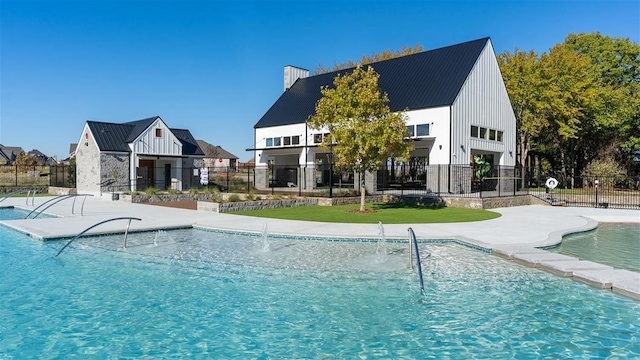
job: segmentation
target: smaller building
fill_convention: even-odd
[[[12,165],[15,160],[20,154],[24,152],[21,147],[7,146],[0,144],[0,165]]]
[[[227,169],[235,171],[237,170],[238,157],[232,154],[219,146],[213,145],[203,140],[197,140],[199,147],[203,150],[204,154],[204,166],[216,171],[221,170],[227,170]]]
[[[202,162],[204,154],[189,130],[169,128],[159,116],[124,123],[116,123],[93,121],[86,122],[75,150],[76,166],[76,187],[79,192],[96,194],[100,195],[104,192],[125,191],[143,191],[150,187],[161,189],[188,190],[192,184],[198,184],[199,175],[194,165]]]

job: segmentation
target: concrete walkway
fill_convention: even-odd
[[[503,216],[490,220],[466,223],[430,224],[383,224],[386,238],[407,239],[407,228],[412,227],[418,239],[454,239],[491,250],[495,254],[534,267],[538,267],[563,276],[570,276],[577,280],[640,299],[640,274],[624,270],[601,268],[573,258],[545,257],[538,252],[555,255],[536,248],[557,245],[566,234],[594,229],[599,222],[625,222],[638,224],[640,237],[640,210],[626,210],[591,208],[578,208],[532,205],[528,206],[494,209]],[[87,197],[83,206],[83,198],[63,200],[49,208],[46,212],[60,217],[1,221],[5,225],[39,239],[46,240],[73,237],[93,224],[117,217],[136,217],[142,221],[132,221],[130,231],[190,227],[194,225],[226,230],[261,232],[266,222],[270,234],[306,236],[354,238],[375,238],[379,237],[377,224],[352,224],[278,220],[251,217],[105,200]],[[0,203],[0,207],[12,206],[30,211],[52,198],[38,197],[26,204],[25,198],[10,198]],[[106,223],[91,230],[86,234],[98,234],[124,231],[128,221],[120,220]]]

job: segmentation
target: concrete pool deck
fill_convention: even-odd
[[[594,267],[593,263],[549,253],[540,249],[558,244],[564,235],[594,229],[599,222],[615,222],[638,223],[640,232],[640,210],[557,207],[538,205],[493,209],[502,215],[498,218],[479,222],[436,224],[383,224],[386,237],[390,239],[407,239],[407,228],[412,227],[418,239],[453,239],[491,250],[496,255],[527,265],[565,276],[596,286],[609,289],[640,300],[640,274],[629,271]],[[117,217],[134,217],[142,220],[131,222],[130,231],[138,231],[199,226],[232,231],[246,231],[260,233],[266,222],[269,233],[298,236],[358,238],[379,238],[377,224],[326,223],[269,219],[150,205],[138,204],[87,197],[84,203],[81,196],[74,200],[67,199],[52,206],[46,212],[59,217],[1,221],[5,225],[38,239],[47,240],[73,237],[93,225]],[[0,203],[0,207],[13,207],[31,211],[53,197],[30,198],[28,205],[25,198],[9,198]],[[87,232],[87,235],[125,231],[128,221],[119,220],[105,223]]]

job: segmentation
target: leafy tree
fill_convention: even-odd
[[[589,33],[571,34],[566,38],[565,43],[579,53],[589,58],[597,77],[602,84],[599,88],[602,104],[593,127],[589,133],[582,134],[584,139],[593,139],[590,143],[584,145],[585,156],[587,161],[601,156],[601,151],[606,147],[616,144],[619,150],[617,160],[631,167],[632,152],[640,147],[640,45],[631,41],[627,38],[614,38],[597,33]]]
[[[374,53],[369,56],[365,55],[357,62],[349,61],[338,64],[336,62],[332,68],[328,68],[319,63],[317,68],[313,70],[312,74],[315,75],[346,69],[353,68],[359,65],[363,66],[369,64],[380,61],[396,58],[421,52],[423,51],[422,45],[416,44],[416,46],[412,48],[403,46],[401,50],[396,51],[386,50],[380,53]]]
[[[601,186],[612,187],[615,183],[624,179],[625,172],[615,160],[614,158],[609,156],[591,161],[585,168],[582,174],[585,178],[589,178],[590,180],[599,179]]]
[[[410,156],[411,145],[403,139],[408,136],[404,113],[392,113],[388,107],[389,97],[379,89],[378,82],[379,76],[370,65],[365,71],[359,64],[352,72],[342,75],[338,74],[334,79],[333,87],[325,86],[321,89],[322,96],[316,105],[315,114],[308,119],[309,126],[314,129],[328,129],[329,136],[324,137],[320,148],[326,151],[331,145],[335,166],[339,169],[350,171],[360,174],[360,192],[361,196],[360,211],[365,211],[365,185],[364,172],[375,172],[389,157],[405,160]]]
[[[38,160],[36,157],[29,155],[24,152],[21,152],[16,158],[13,163],[14,166],[21,167],[37,166],[38,164]]]
[[[557,44],[549,52],[542,55],[539,61],[541,76],[541,90],[542,110],[549,122],[549,130],[547,134],[547,140],[550,144],[555,145],[560,157],[561,168],[562,174],[566,177],[570,171],[573,176],[576,172],[576,162],[575,153],[582,130],[593,120],[593,116],[601,104],[599,96],[599,83],[594,73],[593,68],[588,58],[581,55],[565,44]]]
[[[67,172],[68,176],[69,186],[74,187],[76,186],[76,159],[77,158],[73,157],[69,159],[69,165],[67,168]]]
[[[528,174],[525,165],[530,151],[534,146],[536,140],[544,130],[550,126],[542,111],[543,106],[540,94],[542,82],[537,55],[534,51],[524,52],[516,48],[513,53],[505,52],[497,57],[500,68],[516,119],[519,161],[522,166],[522,178],[523,184],[527,183]]]

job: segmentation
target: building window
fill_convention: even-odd
[[[479,138],[484,139],[488,138],[487,137],[487,129],[482,127],[480,127],[479,130]]]
[[[419,137],[424,137],[429,136],[429,124],[419,124],[417,125],[416,126],[416,136]]]
[[[292,137],[287,136],[283,137],[283,145],[285,146],[287,146],[291,145],[291,138]]]
[[[495,141],[496,139],[496,130],[490,129],[489,132],[489,140],[491,140]]]
[[[322,134],[314,134],[313,136],[313,140],[314,144],[318,144],[322,143]]]
[[[291,139],[291,145],[299,145],[300,143],[300,136],[292,136]]]
[[[414,131],[415,127],[412,125],[408,125],[410,126],[406,126],[409,138],[410,137],[414,137],[415,135],[415,129]]]
[[[479,136],[479,128],[477,126],[473,126],[472,124],[471,129],[471,137],[476,138],[480,137]]]
[[[281,146],[281,139],[280,137],[277,137],[273,138],[273,146]]]
[[[503,142],[503,132],[501,131],[497,131],[497,141],[499,142]]]
[[[155,131],[155,136],[158,137],[162,137],[162,129],[160,128],[156,128]]]
[[[266,146],[269,147],[273,146],[273,138],[266,138]]]

